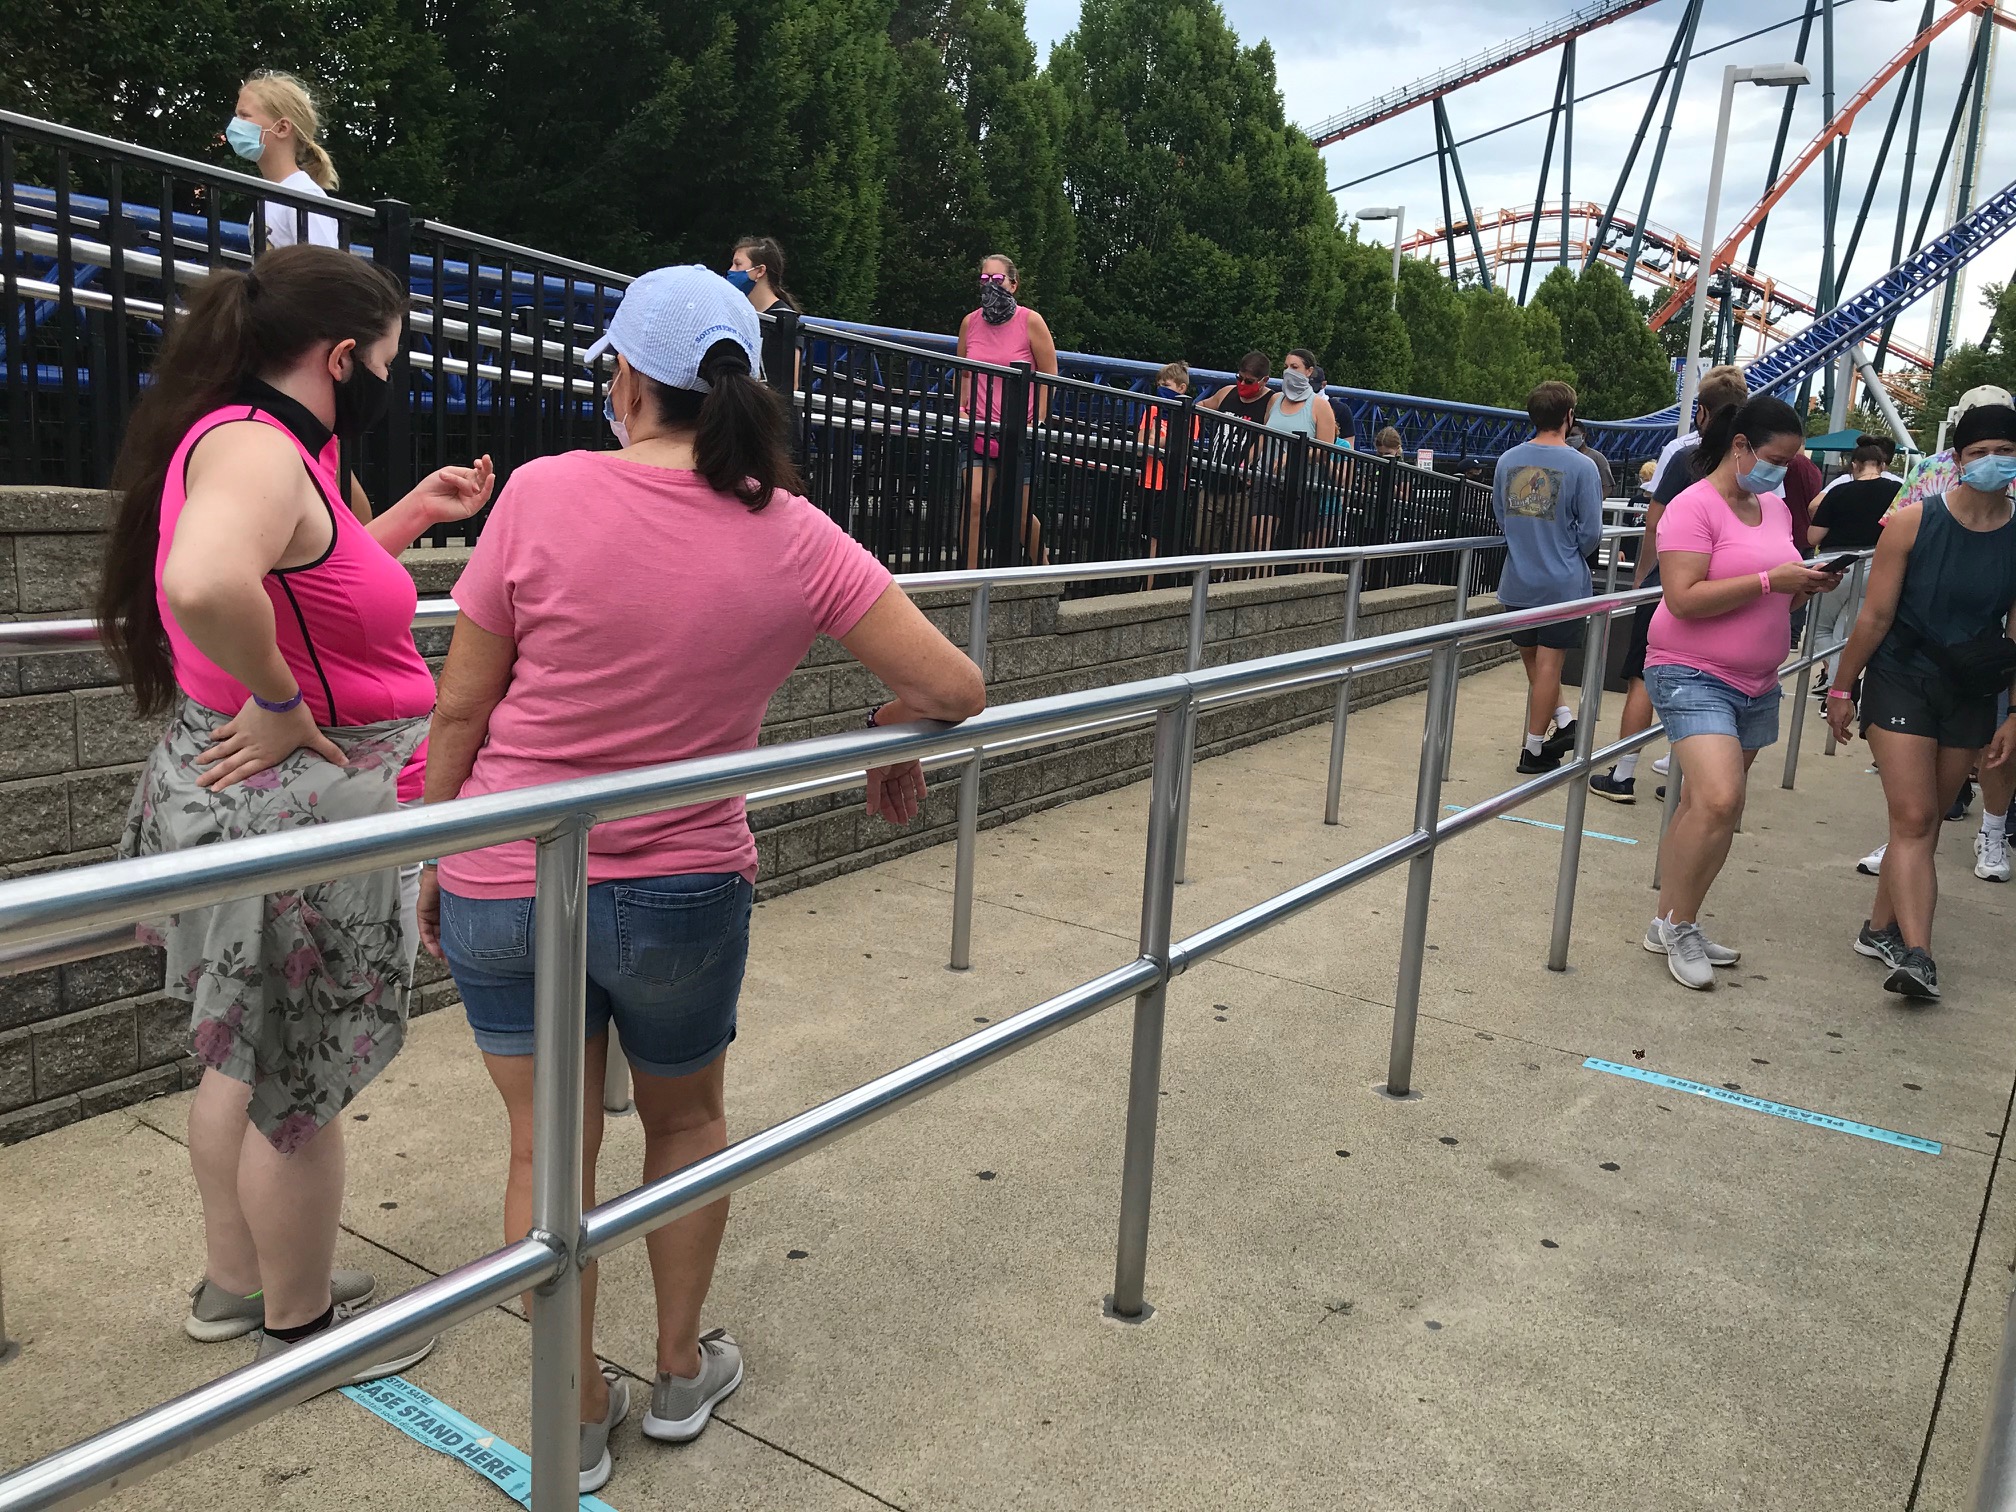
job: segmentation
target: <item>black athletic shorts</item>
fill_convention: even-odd
[[[1634,613],[1627,652],[1622,668],[1622,676],[1626,682],[1644,679],[1649,630],[1657,604],[1649,603],[1640,606]]]
[[[1933,739],[1943,748],[1977,750],[1991,742],[1997,725],[1997,694],[1969,697],[1957,693],[1942,678],[1901,673],[1884,663],[1874,663],[1865,672],[1860,707],[1861,727],[1865,737],[1872,728]]]
[[[1509,632],[1507,639],[1516,647],[1527,648],[1542,647],[1565,651],[1580,647],[1583,643],[1585,620],[1570,620],[1540,627],[1536,629]]]

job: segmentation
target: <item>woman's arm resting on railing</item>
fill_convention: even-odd
[[[957,723],[978,713],[987,705],[982,671],[932,624],[898,586],[891,584],[840,642],[896,696],[876,712],[877,724],[895,724],[923,718]],[[925,790],[920,764],[909,762],[868,772],[868,811],[896,823],[906,823],[918,813]]]
[[[448,659],[439,680],[437,702],[430,728],[424,794],[427,804],[456,799],[473,768],[474,760],[486,737],[491,715],[508,690],[516,657],[515,641],[482,628],[464,614],[458,616]],[[439,888],[436,870],[430,865],[423,874],[420,904],[421,940],[430,953],[439,957]]]
[[[368,530],[387,552],[397,556],[429,529],[469,518],[483,508],[494,490],[495,476],[491,458],[485,453],[469,467],[446,467],[436,470],[384,514],[366,522]]]

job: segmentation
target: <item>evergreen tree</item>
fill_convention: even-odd
[[[1531,306],[1551,312],[1558,322],[1562,352],[1573,373],[1579,401],[1578,412],[1591,419],[1623,419],[1652,412],[1671,402],[1672,375],[1658,337],[1647,328],[1644,317],[1620,277],[1600,261],[1579,275],[1562,266],[1550,273],[1535,293]]]

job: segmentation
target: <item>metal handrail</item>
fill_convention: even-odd
[[[0,1479],[0,1512],[81,1506],[335,1384],[369,1359],[469,1317],[533,1283],[533,1512],[576,1507],[580,1266],[981,1067],[1132,995],[1136,1011],[1115,1279],[1108,1314],[1133,1322],[1151,1313],[1143,1292],[1167,982],[1190,965],[1405,860],[1411,869],[1385,1095],[1409,1097],[1434,855],[1441,843],[1561,785],[1570,785],[1548,966],[1565,970],[1589,772],[1600,757],[1656,739],[1658,726],[1600,752],[1594,742],[1611,617],[1659,596],[1652,588],[1440,625],[989,710],[956,728],[920,723],[467,799],[402,813],[0,884],[0,944],[32,943],[84,922],[126,921],[521,837],[537,841],[534,1235],[421,1286],[293,1351],[241,1369]],[[586,1213],[580,1202],[581,1044],[585,1029],[587,833],[593,823],[744,792],[775,779],[846,780],[865,766],[979,750],[987,737],[1062,737],[1092,720],[1153,715],[1155,732],[1140,953],[1135,959]],[[1179,941],[1169,930],[1185,787],[1201,697],[1255,692],[1314,675],[1337,680],[1422,654],[1432,660],[1413,826],[1408,835]],[[1445,820],[1439,797],[1453,732],[1461,648],[1511,631],[1583,619],[1585,675],[1573,759]],[[1780,673],[1798,672],[1802,699],[1816,654],[1813,616],[1803,650]]]

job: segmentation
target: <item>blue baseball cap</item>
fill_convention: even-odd
[[[723,340],[735,341],[747,355],[752,375],[761,378],[761,323],[750,300],[717,272],[699,264],[652,269],[635,279],[625,290],[604,335],[587,350],[583,361],[591,364],[612,349],[641,373],[672,388],[703,391],[711,388],[698,371],[709,348]]]

